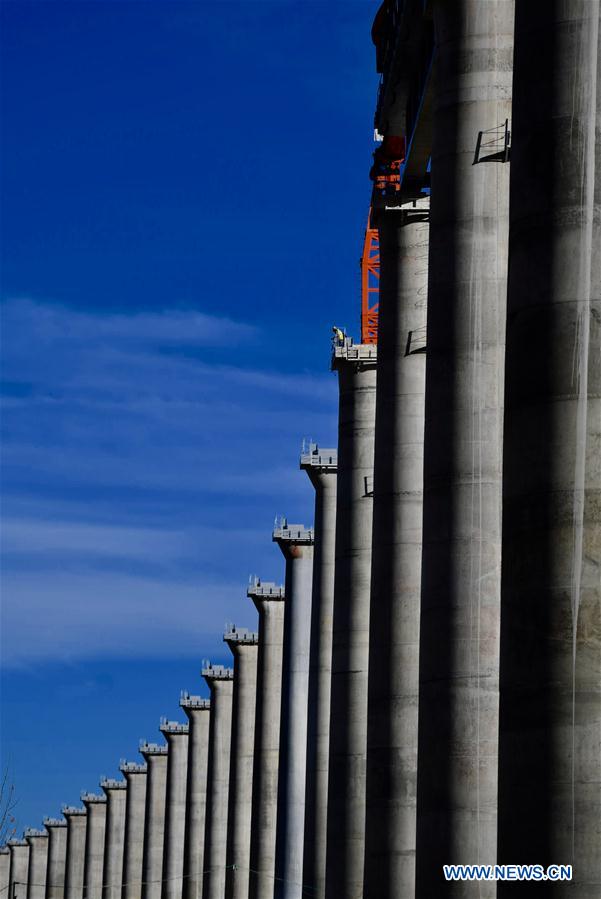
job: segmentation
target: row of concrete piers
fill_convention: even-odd
[[[102,795],[83,794],[82,802],[0,850],[0,886],[13,899],[357,899],[496,899],[529,887],[508,880],[446,881],[444,864],[571,865],[571,880],[544,884],[542,894],[569,899],[599,899],[601,884],[601,204],[599,0],[515,4],[510,0],[384,2],[374,30],[382,81],[375,121],[385,149],[406,139],[403,158],[379,157],[371,209],[379,237],[378,345],[337,334],[331,361],[339,383],[338,448],[307,447],[299,461],[315,490],[314,527],[280,521],[272,536],[285,558],[285,584],[253,580],[247,592],[259,613],[258,633],[230,626],[223,637],[233,653],[233,668],[206,663],[202,671],[211,699],[181,694],[188,724],[161,720],[165,744],[142,743],[143,762],[122,762],[123,780],[101,780]]]

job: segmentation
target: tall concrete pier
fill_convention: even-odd
[[[274,884],[278,773],[284,621],[285,587],[255,579],[248,588],[247,595],[252,599],[259,613],[259,636],[253,777],[252,815],[251,822],[250,886],[249,899],[273,899]]]
[[[601,891],[601,694],[601,409],[600,207],[599,200],[601,169],[595,170],[595,85],[598,81],[598,0],[568,0],[536,10],[531,4],[516,4],[511,178],[510,267],[508,290],[504,456],[499,803],[499,861],[519,856],[573,865],[573,882],[547,888],[548,895],[591,899]],[[498,896],[515,895],[511,884],[499,884]],[[544,154],[534,151],[544,141]]]
[[[68,825],[65,819],[46,818],[43,823],[48,833],[48,858],[45,893],[45,899],[64,899],[65,893],[66,860],[67,848],[67,833]]]
[[[101,779],[100,785],[107,798],[107,811],[105,844],[103,870],[103,899],[121,899],[124,864],[124,851],[125,823],[127,796],[127,781],[109,778]]]
[[[2,895],[6,895],[7,899],[11,899],[9,894],[10,878],[10,851],[8,846],[0,846],[0,891]]]
[[[147,765],[123,760],[120,765],[120,770],[127,782],[125,820],[122,899],[141,899],[142,890],[144,840],[147,774]]]
[[[179,705],[184,709],[189,721],[188,757],[184,851],[184,874],[183,891],[184,899],[201,899],[203,883],[205,825],[210,713],[210,700],[197,696],[192,696],[187,692],[182,694]]]
[[[85,851],[87,824],[87,812],[85,808],[70,806],[64,806],[61,811],[67,822],[67,837],[65,883],[65,899],[82,899],[83,895],[85,859]]]
[[[336,523],[336,551],[333,624],[326,873],[326,896],[330,899],[354,899],[362,894],[365,820],[365,777],[367,734],[367,694],[372,515],[373,511],[373,463],[377,346],[357,344],[348,338],[336,342],[331,367],[338,372],[339,384],[338,475]]]
[[[139,750],[147,764],[143,860],[142,871],[142,899],[161,899],[166,798],[168,746],[153,743],[143,742]]]
[[[233,669],[218,665],[207,664],[201,672],[211,690],[211,709],[210,720],[204,855],[204,867],[205,875],[202,895],[203,899],[224,899],[225,889],[227,830],[233,690]]]
[[[441,872],[443,863],[494,863],[496,854],[498,699],[498,659],[500,603],[502,431],[508,220],[507,122],[510,118],[513,29],[513,0],[460,0],[455,4],[434,0],[436,72],[433,127],[427,331],[419,716],[416,876],[418,899],[442,895],[490,897],[496,895],[495,883],[445,883]]]
[[[45,899],[48,856],[48,831],[29,828],[24,831],[24,836],[30,848],[29,854],[27,899]]]
[[[248,899],[250,862],[250,839],[256,698],[257,680],[258,634],[245,629],[233,626],[226,631],[223,640],[228,643],[234,658],[234,675],[232,711],[231,753],[230,764],[226,864],[226,899]]]
[[[374,461],[374,488],[369,663],[364,897],[388,899],[398,895],[414,895],[415,865],[419,659],[419,628],[421,572],[423,453],[425,398],[425,342],[427,303],[429,200],[423,199],[378,212],[380,265],[378,343]]]
[[[300,459],[300,468],[307,473],[315,489],[314,548],[311,619],[308,708],[304,843],[303,882],[316,899],[323,899],[325,891],[328,767],[330,722],[331,671],[335,557],[337,461],[337,449],[322,449],[316,444],[308,444]]]
[[[27,899],[28,881],[28,872],[30,848],[28,842],[24,839],[13,838],[8,841],[7,845],[9,849],[10,857],[9,893],[10,899]]]
[[[279,546],[286,560],[284,638],[282,676],[282,690],[276,838],[276,857],[274,895],[275,899],[300,899],[302,893],[304,824],[306,772],[308,696],[312,584],[314,545],[313,530],[284,521],[273,531],[273,539]]]
[[[84,899],[102,899],[102,891],[106,826],[107,800],[106,795],[84,792],[80,797],[87,811],[87,821],[84,878]]]
[[[184,842],[185,832],[186,796],[188,753],[188,724],[162,719],[160,729],[168,744],[169,750],[168,754],[163,869],[162,899],[181,899],[183,887]]]

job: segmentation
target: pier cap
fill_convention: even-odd
[[[23,835],[25,839],[36,838],[48,837],[48,834],[46,830],[33,828],[26,828]]]
[[[46,828],[59,827],[67,827],[67,820],[61,819],[48,817],[43,819],[43,823]]]
[[[280,520],[276,519],[275,525],[272,536],[272,541],[281,544],[297,544],[312,545],[314,541],[314,533],[312,528],[307,528],[302,524],[289,524],[286,518],[282,517]]]
[[[189,733],[189,724],[170,720],[163,716],[160,720],[159,730],[166,736],[173,735],[185,735]]]
[[[82,791],[80,798],[84,804],[101,804],[106,803],[107,799],[106,795],[93,793],[85,791]]]
[[[135,773],[143,774],[147,773],[147,767],[146,763],[140,763],[126,760],[122,759],[120,762],[119,769],[122,773],[127,774],[137,774]]]
[[[168,745],[166,744],[162,745],[141,740],[139,750],[144,756],[149,756],[168,755]]]
[[[7,845],[3,845],[1,846],[0,847],[0,854],[4,855],[9,853],[9,848]]]
[[[331,369],[335,371],[346,364],[351,364],[359,368],[374,367],[377,362],[377,344],[367,344],[355,343],[353,339],[345,336],[343,339],[334,341],[331,362]]]
[[[99,784],[101,788],[105,791],[116,790],[123,790],[127,789],[127,781],[125,780],[105,777],[101,777]]]
[[[185,710],[190,709],[195,709],[210,710],[211,703],[210,699],[190,694],[186,691],[182,691],[180,697],[180,707]]]
[[[22,838],[15,838],[8,839],[7,844],[8,847],[24,847],[28,846],[26,839]]]
[[[62,814],[66,817],[84,816],[87,814],[87,810],[84,808],[73,806],[66,805],[61,808]]]
[[[273,582],[264,582],[256,576],[249,576],[249,585],[247,589],[247,596],[252,599],[262,599],[285,600],[285,589],[283,585],[278,585]]]
[[[335,473],[337,470],[337,448],[320,449],[318,444],[311,441],[303,441],[301,452],[299,465],[300,469],[309,471],[314,470],[326,471]]]
[[[246,628],[238,628],[233,624],[228,624],[224,633],[223,640],[229,644],[238,644],[256,645],[259,641],[259,636],[257,632],[253,632]]]
[[[207,682],[223,680],[232,680],[234,676],[234,669],[221,665],[212,665],[209,660],[203,660],[201,673]]]

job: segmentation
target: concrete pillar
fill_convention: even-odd
[[[498,699],[498,661],[500,597],[503,388],[507,262],[509,166],[506,162],[505,121],[510,118],[513,29],[513,0],[459,0],[455,4],[434,0],[436,72],[432,158],[427,334],[419,716],[416,876],[418,899],[441,895],[490,897],[496,895],[495,883],[445,883],[441,872],[443,863],[494,863],[496,854]]]
[[[203,899],[224,899],[225,891],[227,828],[233,688],[233,669],[218,665],[207,664],[201,672],[211,690],[211,712],[210,719],[204,855],[204,882],[202,895]]]
[[[312,592],[308,706],[303,877],[303,883],[316,899],[323,899],[325,891],[328,769],[329,745],[332,641],[335,559],[337,461],[337,449],[321,449],[315,444],[310,444],[300,457],[300,468],[306,471],[315,489],[315,510],[314,527],[315,541]]]
[[[282,526],[274,530],[273,539],[279,546],[286,560],[285,606],[280,735],[280,761],[278,779],[275,880],[274,899],[300,899],[302,890],[307,737],[308,693],[314,536],[312,529],[283,521]]]
[[[10,881],[10,851],[8,846],[0,846],[0,894],[8,899],[10,899],[9,891]]]
[[[29,846],[28,878],[27,899],[45,899],[48,858],[48,831],[29,828],[24,831],[24,836]]]
[[[549,896],[591,899],[601,891],[601,477],[601,252],[601,188],[600,145],[595,159],[595,95],[598,78],[599,0],[569,0],[545,5],[537,15],[530,4],[516,3],[510,210],[510,267],[508,287],[504,455],[500,745],[499,750],[499,862],[518,857],[573,866],[573,882],[547,886]],[[499,884],[498,896],[514,896],[511,884]]]
[[[257,677],[258,635],[246,629],[233,626],[224,634],[224,641],[228,643],[234,658],[234,677],[232,707],[232,723],[228,810],[225,899],[248,899],[249,886],[251,810]]]
[[[87,811],[87,822],[84,874],[84,899],[102,899],[103,870],[106,827],[107,800],[105,795],[83,792],[81,798]]]
[[[8,846],[0,846],[0,894],[6,895],[7,899],[10,899],[9,893],[10,879],[10,851]]]
[[[127,799],[127,781],[109,778],[101,779],[100,785],[107,797],[106,830],[103,869],[103,899],[121,899],[124,865],[125,820]]]
[[[165,829],[163,859],[163,870],[162,899],[182,899],[185,824],[188,753],[188,724],[162,719],[160,729],[166,739],[169,748],[167,770]]]
[[[423,199],[378,214],[380,263],[378,339],[378,371],[376,395],[369,663],[364,898],[392,899],[399,895],[414,896],[415,868],[420,605],[423,493],[423,454],[425,395],[425,342],[427,303],[429,200]]]
[[[332,365],[339,378],[338,477],[336,523],[336,550],[332,652],[331,698],[326,869],[326,896],[330,899],[355,899],[362,894],[363,876],[365,816],[365,777],[367,734],[367,695],[372,514],[373,510],[373,463],[377,346],[356,344],[348,338],[334,346]]]
[[[27,899],[28,881],[28,871],[30,847],[26,840],[14,838],[9,840],[7,844],[9,849],[10,855],[9,893],[10,899]]]
[[[250,877],[249,899],[273,899],[274,883],[280,723],[284,621],[284,587],[271,582],[262,582],[256,578],[246,593],[253,601],[259,613],[259,640],[257,674],[257,687],[251,828]]]
[[[64,806],[61,811],[67,822],[67,837],[64,899],[82,899],[83,895],[85,859],[85,851],[87,824],[87,812],[85,808],[70,806]]]
[[[45,899],[65,899],[65,885],[68,825],[66,820],[62,819],[46,818],[43,823],[49,835],[48,842],[48,860],[45,895]]]
[[[168,749],[167,745],[143,742],[139,750],[147,764],[147,772],[145,806],[144,841],[142,873],[142,899],[161,899],[166,797]]]
[[[184,709],[189,721],[188,756],[184,850],[184,874],[183,891],[184,899],[201,899],[203,884],[205,826],[210,713],[210,700],[183,692],[179,705]]]
[[[123,880],[121,895],[122,899],[141,899],[142,893],[144,839],[147,780],[147,765],[123,760],[120,765],[120,770],[124,775],[127,783],[124,839]]]

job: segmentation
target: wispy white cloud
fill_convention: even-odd
[[[18,602],[5,603],[3,619],[2,662],[7,668],[56,659],[68,662],[85,657],[135,658],[142,657],[197,656],[208,635],[213,635],[217,651],[221,651],[220,640],[227,619],[253,628],[256,622],[256,614],[249,600],[243,600],[243,591],[237,583],[224,584],[201,580],[196,584],[164,581],[109,572],[100,578],[97,574],[58,573],[49,579],[46,573],[5,574],[3,589],[7,594],[18,596]]]
[[[106,654],[193,651],[190,622],[220,630],[224,619],[246,609],[243,586],[250,570],[277,578],[284,563],[270,542],[270,527],[276,512],[312,521],[313,492],[306,477],[297,470],[300,438],[333,434],[336,386],[332,376],[244,367],[248,340],[258,341],[256,357],[269,359],[269,347],[261,347],[259,334],[243,324],[214,320],[199,326],[205,316],[182,312],[138,315],[88,313],[25,300],[12,300],[4,309],[4,503],[3,662]],[[107,615],[117,622],[116,633],[107,624]],[[213,327],[211,345],[202,341]]]

